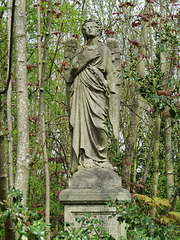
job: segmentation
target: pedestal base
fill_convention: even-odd
[[[99,219],[104,220],[104,229],[110,234],[117,240],[122,236],[126,237],[125,223],[120,225],[117,219],[118,216],[112,217],[110,216],[117,211],[114,207],[108,207],[106,202],[110,199],[126,200],[130,200],[130,193],[126,190],[121,187],[121,179],[113,170],[109,169],[104,169],[99,167],[95,167],[90,169],[81,169],[76,173],[72,177],[69,182],[69,188],[62,191],[60,195],[60,200],[64,205],[64,218],[65,222],[73,222],[78,228],[78,224],[75,220],[76,218],[80,218],[87,214],[95,216]]]

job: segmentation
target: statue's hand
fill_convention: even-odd
[[[97,58],[99,58],[101,55],[99,50],[98,48],[93,50],[88,49],[84,49],[83,52],[82,52],[76,56],[72,59],[71,68],[71,75],[75,76],[79,74],[88,64]]]
[[[85,58],[86,58],[88,63],[100,57],[101,55],[98,49],[94,49],[96,50],[86,50],[85,54]]]

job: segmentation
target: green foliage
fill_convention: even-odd
[[[1,219],[4,221],[10,216],[14,224],[14,229],[17,234],[19,240],[27,239],[28,240],[37,240],[42,239],[40,240],[46,239],[46,229],[48,225],[44,222],[43,218],[39,219],[38,212],[36,211],[34,212],[25,207],[21,205],[22,197],[22,193],[18,189],[13,188],[8,194],[7,200],[3,202],[0,202],[1,205],[5,206],[6,210],[4,212],[0,212]],[[55,237],[55,240],[65,239],[66,240],[73,240],[78,239],[76,240],[95,239],[102,239],[111,240],[115,239],[106,232],[103,227],[103,221],[93,216],[84,216],[84,217],[76,219],[78,227],[77,227],[72,223],[66,223],[65,225],[67,230],[65,231],[63,230],[58,232]],[[14,200],[12,205],[9,204],[9,200]],[[2,232],[1,235],[3,237]]]
[[[176,94],[177,90],[179,90],[175,86],[172,91],[168,90],[164,90],[164,86],[166,85],[167,89],[171,88],[171,83],[172,85],[173,78],[170,79],[170,81],[164,85],[162,80],[165,76],[164,75],[160,70],[155,68],[150,70],[148,75],[143,76],[143,77],[137,72],[135,70],[130,73],[126,70],[123,71],[122,77],[126,79],[129,83],[133,80],[135,82],[139,82],[140,86],[138,90],[133,93],[136,94],[140,94],[149,104],[152,107],[151,110],[147,110],[151,116],[152,118],[159,110],[161,113],[162,117],[171,117],[177,119],[179,119],[179,109],[178,98],[179,94]],[[168,112],[164,111],[167,106],[169,108]]]
[[[12,220],[14,224],[14,231],[19,234],[18,235],[18,240],[26,239],[30,240],[34,240],[45,239],[46,235],[46,229],[48,225],[45,223],[43,219],[38,219],[38,214],[35,212],[30,211],[27,207],[23,206],[22,206],[21,202],[23,197],[21,192],[17,189],[13,188],[9,192],[7,196],[7,200],[3,202],[0,202],[1,205],[5,207],[6,210],[4,212],[0,212],[0,215],[4,222],[9,216]],[[12,205],[9,204],[9,201],[13,201]]]
[[[98,240],[102,239],[107,240],[113,240],[114,238],[105,231],[103,227],[103,221],[93,216],[84,216],[84,217],[76,219],[77,223],[78,225],[79,223],[79,227],[77,227],[72,223],[66,223],[65,225],[67,230],[59,232],[55,239],[56,240],[64,239],[65,240]]]
[[[145,240],[143,239],[152,240],[169,240],[167,239],[175,240],[180,238],[180,233],[179,214],[178,212],[174,213],[169,211],[170,205],[167,199],[153,198],[144,195],[138,194],[133,194],[131,201],[123,201],[113,200],[107,204],[112,207],[112,206],[116,207],[117,211],[117,215],[119,215],[118,220],[121,223],[126,222],[127,235],[127,239],[140,240],[140,239]],[[155,218],[151,218],[151,213],[156,207],[156,213]]]
[[[108,204],[109,207],[116,207],[117,211],[118,221],[121,223],[126,222],[127,239],[140,240],[159,240],[178,239],[180,236],[180,213],[169,211],[170,205],[167,199],[153,198],[139,194],[134,194],[131,201],[125,201],[111,200]],[[28,208],[21,205],[22,198],[22,194],[20,191],[13,188],[8,194],[7,200],[3,202],[0,202],[1,205],[5,206],[6,210],[0,213],[1,218],[4,220],[11,216],[14,224],[15,230],[18,234],[18,240],[25,239],[29,240],[34,239],[32,240],[46,239],[46,230],[47,224],[45,224],[43,219],[38,219],[38,214],[29,210]],[[94,216],[87,215],[76,219],[76,224],[72,223],[65,223],[66,230],[58,231],[53,239],[57,240],[63,239],[68,240],[93,240],[98,239],[111,240],[115,239],[105,231],[103,227],[103,221]],[[151,213],[154,208],[156,208],[156,213],[155,218],[151,218]],[[13,205],[9,206],[9,200],[13,200]],[[122,236],[120,239],[124,239]]]

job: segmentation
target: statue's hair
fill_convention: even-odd
[[[82,25],[82,33],[84,37],[85,40],[87,40],[87,37],[85,32],[85,28],[86,24],[90,22],[94,23],[99,31],[99,36],[98,34],[99,38],[102,34],[102,30],[103,30],[101,23],[96,19],[90,18],[91,19],[86,19]]]

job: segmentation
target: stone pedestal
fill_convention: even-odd
[[[106,203],[109,199],[109,198],[121,200],[130,200],[130,193],[126,190],[121,187],[121,179],[113,170],[99,167],[98,166],[87,169],[82,167],[78,172],[77,171],[69,181],[69,188],[62,191],[60,195],[60,200],[64,205],[64,212],[65,222],[72,222],[76,225],[78,224],[75,220],[76,218],[80,218],[87,214],[93,215],[100,219],[104,221],[104,229],[109,233],[116,239],[118,240],[120,236],[126,237],[125,224],[120,224],[117,220],[117,216],[109,218],[112,214],[116,212],[116,209],[112,207],[108,207]]]

